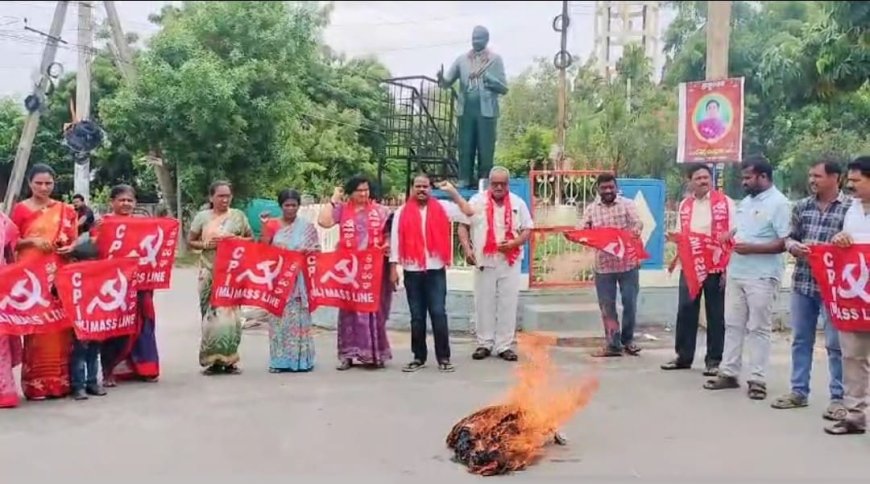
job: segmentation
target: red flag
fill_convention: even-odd
[[[72,321],[78,339],[85,341],[102,341],[110,338],[134,334],[137,328],[137,301],[138,281],[137,274],[139,263],[136,258],[119,258],[75,263],[64,266],[58,271],[55,283],[60,299],[66,313]]]
[[[51,293],[52,283],[58,263],[55,258],[47,259],[32,259],[14,264],[0,267],[0,335],[13,335],[17,336],[48,333],[69,327],[70,323],[58,301]]]
[[[870,332],[870,244],[859,244],[846,248],[841,248],[831,245],[815,245],[810,247],[809,261],[814,278],[818,282],[822,298],[834,325],[839,331],[860,332]]]
[[[717,245],[711,237],[704,234],[690,232],[685,234],[680,234],[677,244],[678,253],[690,298],[694,300],[700,292],[702,286],[713,266],[711,248]]]
[[[321,306],[334,307],[351,311],[366,313],[373,313],[379,311],[382,283],[384,254],[382,250],[372,249],[360,251],[342,249],[335,252],[312,255],[308,257],[308,272],[309,306],[312,311]]]
[[[603,228],[577,229],[564,232],[564,236],[571,242],[586,245],[605,252],[621,259],[636,260],[640,261],[648,259],[649,255],[645,250],[643,242],[627,230],[609,227]]]
[[[179,225],[177,219],[110,216],[103,219],[99,226],[96,244],[101,258],[128,257],[139,257],[139,289],[144,290],[165,289],[169,288],[175,259]]]
[[[281,316],[292,293],[299,273],[305,260],[302,253],[256,242],[234,239],[220,241],[216,252],[212,286],[211,304],[216,307],[251,306],[261,308],[277,316]]]

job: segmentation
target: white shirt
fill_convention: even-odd
[[[695,199],[690,222],[690,230],[695,233],[712,235],[712,225],[711,192],[708,192],[705,196],[699,199],[691,195]],[[735,227],[736,204],[731,198],[726,196],[729,212],[729,216],[728,227],[731,228]],[[678,210],[678,214],[682,212],[683,207],[687,202],[688,199],[683,199],[680,204]]]
[[[474,215],[469,219],[471,240],[476,260],[479,267],[495,267],[497,263],[504,260],[504,255],[500,253],[493,256],[485,257],[482,251],[485,245],[488,228],[486,213],[487,197],[486,193],[479,193],[470,198],[469,203],[474,211]],[[534,228],[533,221],[526,203],[517,195],[509,193],[512,212],[512,224],[511,231],[516,239],[521,231]],[[507,228],[504,223],[504,206],[500,207],[496,205],[493,210],[494,228],[494,233],[497,243],[504,241]],[[521,263],[524,255],[524,247],[520,246],[520,254],[515,264]]]
[[[438,270],[445,267],[445,262],[451,261],[441,261],[440,258],[429,253],[426,235],[427,207],[421,207],[421,225],[422,235],[426,257],[426,268],[421,268],[413,263],[402,265],[403,271],[408,272],[420,272],[424,270]],[[391,230],[390,249],[390,256],[389,261],[392,263],[400,263],[399,253],[400,225],[400,219],[404,205],[394,212],[393,222]],[[451,201],[447,201],[439,200],[446,213],[449,220],[455,223],[467,223],[466,218],[457,204]],[[452,244],[452,229],[447,236],[451,237],[450,244]]]
[[[855,243],[863,244],[870,243],[870,213],[865,212],[862,202],[859,199],[855,198],[846,213],[844,220],[843,231],[851,236]]]

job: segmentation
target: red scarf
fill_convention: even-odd
[[[355,222],[356,214],[354,207],[351,203],[346,203],[342,206],[340,222],[340,238],[338,247],[350,250],[361,250],[357,237],[356,224]],[[367,248],[374,249],[382,245],[383,234],[381,217],[379,213],[377,204],[369,202],[362,211],[366,212],[368,233]]]
[[[730,208],[727,197],[719,191],[710,191],[712,222],[710,240],[715,241],[718,250],[713,250],[712,265],[707,268],[709,273],[723,273],[727,267],[730,257],[731,248],[729,244],[723,245],[718,243],[720,236],[730,231]],[[691,232],[691,220],[693,215],[695,196],[690,196],[685,199],[680,210],[680,230],[683,235]],[[672,261],[669,267],[669,271],[673,271],[679,259],[679,254]]]
[[[484,255],[488,256],[492,256],[498,253],[498,244],[496,240],[495,231],[494,215],[495,201],[490,190],[488,190],[487,195],[486,212],[487,228],[486,241],[483,250]],[[503,199],[505,233],[504,242],[510,242],[516,238],[513,232],[511,199],[510,192]],[[520,254],[520,247],[515,248],[503,254],[511,266],[515,263]]]
[[[399,260],[404,265],[413,265],[424,270],[427,269],[427,253],[441,260],[448,267],[452,260],[451,225],[446,212],[441,204],[433,198],[429,198],[426,207],[427,215],[426,219],[425,236],[423,232],[421,212],[423,208],[415,201],[406,203],[402,208],[399,220]]]

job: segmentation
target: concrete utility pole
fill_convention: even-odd
[[[706,42],[707,46],[706,61],[706,73],[705,80],[717,80],[729,78],[730,19],[731,21],[732,0],[707,2],[708,13],[706,27]],[[724,190],[725,173],[726,165],[723,163],[719,163],[713,167],[716,188],[720,191]]]
[[[730,25],[732,1],[716,1],[708,0],[707,5],[706,41],[707,47],[705,80],[716,80],[728,78],[729,63]],[[725,163],[719,163],[712,167],[714,176],[714,182],[717,190],[724,191],[725,169]],[[699,325],[706,329],[707,325],[706,309],[702,304],[699,316]]]
[[[76,116],[75,122],[90,120],[91,100],[91,74],[93,34],[92,16],[93,3],[88,1],[78,1],[78,41],[79,45],[78,62],[78,67],[76,75],[76,102],[75,106]],[[84,197],[87,203],[90,199],[90,157],[88,153],[82,159],[78,159],[74,165],[74,191]]]
[[[22,131],[4,201],[4,211],[8,216],[17,196],[20,192],[27,169],[27,166],[38,126],[42,107],[28,114]],[[44,49],[40,66],[40,77],[33,94],[39,101],[41,106],[45,101],[45,92],[49,82],[48,70],[55,60],[58,44],[68,8],[68,1],[58,1],[56,5],[46,44]]]

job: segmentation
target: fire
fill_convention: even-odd
[[[523,469],[532,464],[541,456],[547,443],[559,440],[558,430],[579,410],[587,405],[598,387],[598,379],[593,376],[586,376],[569,385],[559,385],[557,370],[549,358],[548,348],[555,343],[555,339],[531,334],[522,334],[519,339],[519,349],[522,359],[517,371],[517,381],[502,403],[484,408],[460,420],[453,428],[447,438],[447,444],[455,453],[454,459],[466,465],[471,472],[486,476],[500,474]]]

